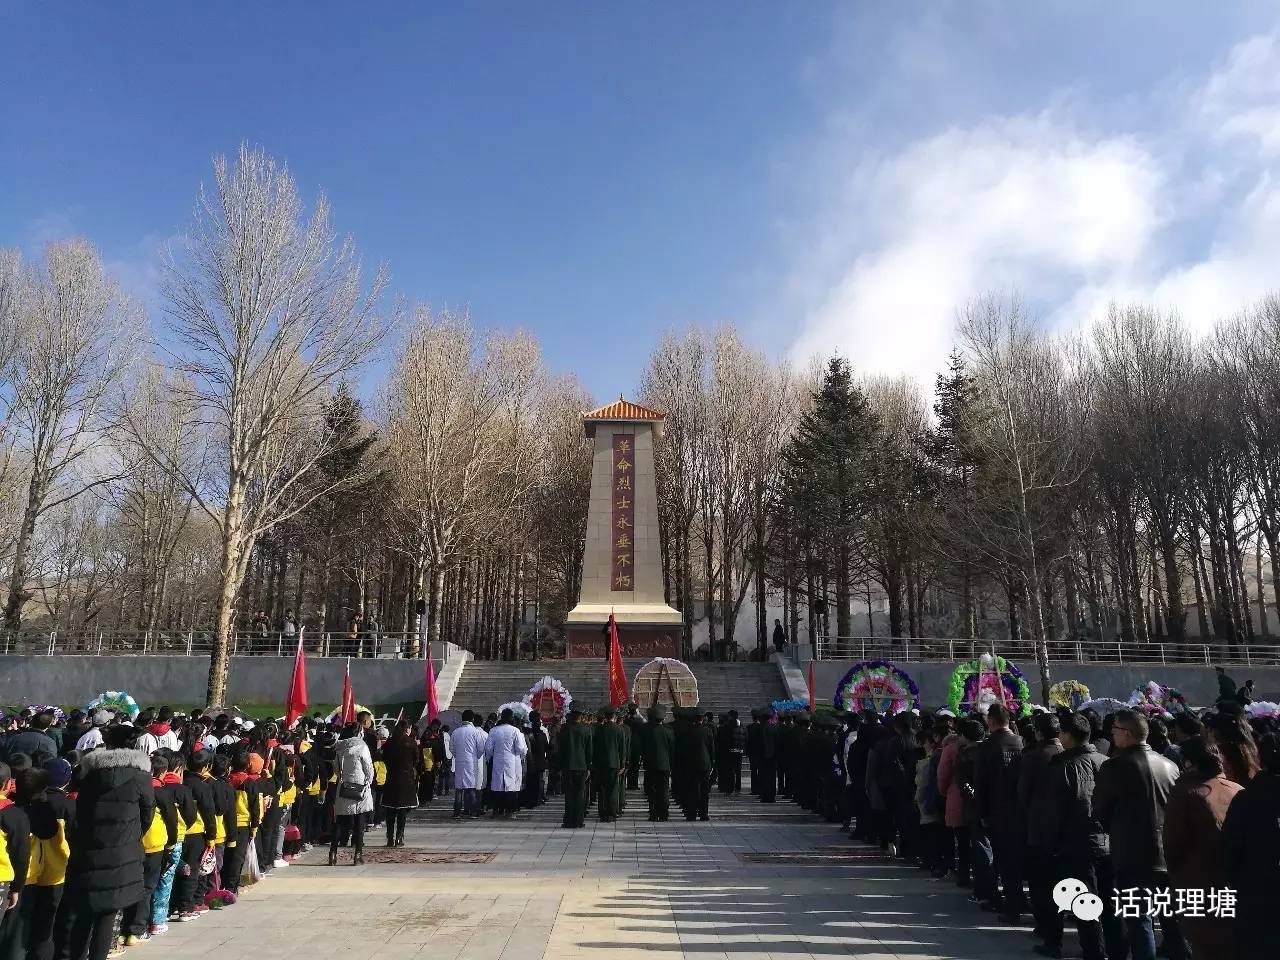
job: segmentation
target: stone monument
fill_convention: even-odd
[[[654,441],[662,429],[664,415],[621,398],[617,401],[584,414],[584,430],[595,441],[580,601],[565,619],[568,657],[604,657],[609,641],[603,630],[611,613],[615,616],[624,657],[678,657],[683,618],[680,612],[665,603],[662,581],[654,463]]]

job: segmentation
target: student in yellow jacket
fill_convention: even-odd
[[[30,825],[27,812],[10,799],[9,794],[14,790],[9,765],[0,762],[0,882],[0,908],[6,910],[0,922],[0,945],[12,940],[21,945],[23,934],[19,906],[28,877],[30,853]]]
[[[53,955],[54,920],[63,894],[70,849],[68,837],[75,824],[75,804],[64,791],[72,776],[72,768],[66,760],[60,758],[48,761],[43,769],[28,769],[18,776],[14,796],[15,803],[27,813],[30,827],[30,852],[25,884],[19,905],[5,921],[6,933],[12,932],[0,947],[0,957],[25,957],[31,960],[49,960]]]
[[[175,809],[177,830],[177,839],[175,844],[165,852],[162,872],[151,902],[149,922],[149,932],[153,936],[167,932],[167,923],[170,913],[170,903],[188,831],[197,820],[197,810],[194,797],[184,782],[185,758],[179,753],[162,749],[162,754],[167,761],[169,769],[160,777],[161,785],[156,788],[158,802],[172,803]]]
[[[145,891],[141,900],[123,910],[121,928],[125,935],[125,946],[132,946],[150,938],[150,923],[153,895],[160,880],[171,851],[180,840],[178,823],[179,819],[173,796],[161,789],[164,785],[163,778],[168,770],[168,761],[158,753],[151,758],[152,784],[155,795],[155,809],[149,823],[145,827],[141,841],[144,855],[143,887]]]
[[[223,822],[218,816],[214,782],[211,772],[212,754],[204,750],[199,750],[192,754],[183,780],[194,801],[195,817],[188,825],[182,848],[182,857],[171,900],[170,921],[186,922],[197,917],[197,898],[200,876],[200,865],[207,849],[219,842],[219,832],[225,840],[225,829],[219,829]]]
[[[223,887],[232,892],[238,891],[249,845],[254,839],[261,822],[262,813],[257,778],[249,772],[250,756],[246,750],[240,749],[232,756],[229,775],[227,781],[234,791],[235,828],[233,833],[228,831],[221,875]]]

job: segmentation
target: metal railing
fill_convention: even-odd
[[[147,655],[206,656],[213,651],[215,635],[211,629],[123,631],[93,631],[25,630],[0,632],[0,655],[52,656],[57,655]],[[348,631],[316,631],[304,629],[301,633],[303,645],[309,654],[328,657],[407,658],[421,655],[417,632],[411,631],[367,631],[353,635]],[[295,653],[299,635],[273,631],[266,632],[243,630],[232,635],[232,655],[289,657]]]
[[[1280,645],[1157,641],[1143,643],[1122,641],[1052,640],[1048,644],[1049,660],[1058,662],[1127,664],[1216,665],[1280,666]],[[853,660],[876,659],[919,662],[969,660],[988,652],[1019,662],[1034,662],[1036,645],[1029,640],[1007,641],[947,638],[821,637],[815,638],[814,655],[817,660]]]

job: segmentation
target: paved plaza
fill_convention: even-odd
[[[713,793],[712,823],[648,823],[639,794],[632,793],[620,822],[570,831],[559,829],[560,805],[555,802],[514,822],[452,821],[442,801],[409,826],[404,850],[386,851],[380,831],[369,832],[368,865],[350,867],[351,851],[343,850],[344,864],[330,869],[321,849],[245,891],[238,906],[181,926],[139,950],[169,960],[214,956],[222,960],[322,960],[328,958],[395,960],[638,960],[666,956],[696,960],[804,960],[831,957],[992,960],[1028,956],[1031,939],[1025,930],[1005,928],[967,902],[965,892],[851,843],[839,830],[785,802],[765,807],[749,796],[727,799]],[[454,863],[375,863],[373,857],[389,855],[411,859],[453,857]]]

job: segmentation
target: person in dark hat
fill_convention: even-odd
[[[644,741],[646,733],[645,717],[641,713],[637,704],[633,702],[628,705],[628,715],[626,721],[626,726],[630,735],[626,782],[626,788],[630,790],[638,789],[640,785],[640,769],[643,761],[645,749]]]
[[[620,811],[619,797],[621,771],[625,764],[627,755],[625,737],[622,729],[617,723],[616,711],[611,706],[599,710],[600,724],[593,737],[593,756],[592,775],[597,781],[600,823],[615,822]]]
[[[575,709],[569,712],[567,719],[557,738],[557,755],[560,769],[565,800],[565,810],[562,827],[572,829],[581,828],[585,822],[588,792],[587,781],[592,759],[592,740],[590,731],[581,721],[581,712]]]
[[[798,737],[794,716],[788,712],[780,716],[776,733],[777,749],[777,793],[785,797],[793,798],[795,779],[792,768],[794,752]]]
[[[753,722],[748,729],[748,749],[752,754],[752,789],[757,795],[761,803],[776,803],[777,785],[777,728],[769,723],[770,711],[766,709],[757,709],[752,711]]]
[[[715,729],[710,725],[702,722],[704,718],[695,709],[691,709],[685,723],[676,730],[675,750],[678,764],[686,779],[682,806],[686,820],[709,821],[709,797],[712,773],[715,763]]]
[[[656,704],[648,710],[648,722],[644,727],[644,746],[645,788],[649,811],[649,821],[666,822],[669,818],[669,807],[674,737],[671,727],[665,723],[667,712],[665,705]]]

